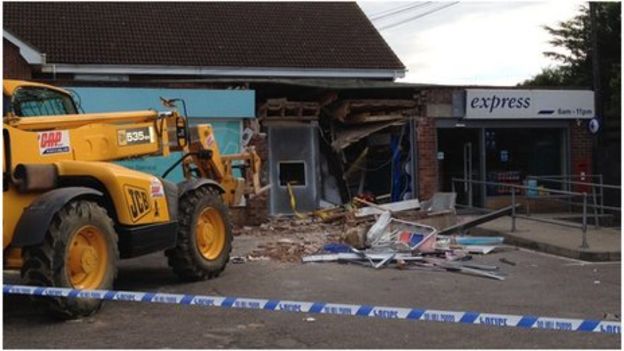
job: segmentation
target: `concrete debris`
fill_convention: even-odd
[[[341,241],[352,246],[357,249],[364,249],[366,246],[366,237],[367,231],[365,227],[361,226],[351,227],[347,229],[345,233],[341,237]]]
[[[301,257],[315,253],[321,249],[326,242],[341,242],[341,236],[345,230],[343,227],[334,225],[326,224],[321,221],[312,219],[275,218],[269,222],[257,227],[256,230],[242,232],[246,235],[255,236],[262,238],[261,242],[247,255],[249,261],[258,260],[263,258],[283,262],[289,262],[293,263],[301,261]]]

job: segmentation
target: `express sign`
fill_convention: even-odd
[[[548,119],[552,118],[563,119],[593,118],[595,114],[594,105],[594,92],[585,90],[512,90],[466,89],[466,118],[482,119],[503,118],[540,118]]]

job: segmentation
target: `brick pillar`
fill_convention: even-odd
[[[593,137],[588,130],[585,122],[580,125],[577,125],[576,121],[572,121],[570,127],[570,132],[571,174],[579,174],[581,169],[585,170],[586,174],[592,174],[592,149]],[[617,167],[619,167],[618,163]]]
[[[418,198],[422,201],[431,198],[438,189],[438,168],[436,156],[437,150],[437,136],[434,118],[428,117],[423,117],[418,120],[417,131],[418,167],[418,175],[419,193]]]

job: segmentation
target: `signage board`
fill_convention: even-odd
[[[592,119],[595,115],[593,91],[583,90],[531,90],[509,89],[466,89],[466,103],[465,118],[474,119]]]

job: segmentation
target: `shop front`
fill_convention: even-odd
[[[594,117],[593,92],[577,90],[536,90],[502,89],[498,90],[484,89],[468,89],[455,93],[455,102],[462,104],[453,108],[458,117],[435,117],[436,124],[438,188],[442,191],[457,191],[459,203],[474,207],[499,208],[509,203],[511,191],[509,187],[487,183],[530,185],[529,176],[556,176],[590,172],[591,158],[591,137],[586,129],[589,120]]]

